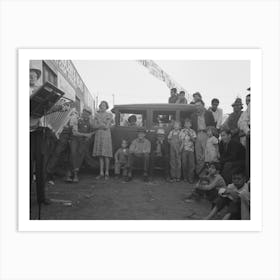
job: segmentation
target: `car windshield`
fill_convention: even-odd
[[[174,111],[154,111],[153,114],[153,126],[158,127],[167,127],[174,121],[176,116],[176,112]]]

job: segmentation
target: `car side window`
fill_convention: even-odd
[[[120,118],[120,122],[119,126],[126,127],[146,127],[146,123],[147,119],[146,111],[131,111],[120,110],[119,114]]]

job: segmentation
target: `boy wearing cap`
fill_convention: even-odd
[[[144,175],[143,173],[144,179],[144,181],[148,181],[148,175],[150,156],[151,148],[151,144],[149,140],[145,138],[146,133],[145,132],[144,128],[139,128],[137,131],[137,138],[133,140],[129,148],[129,169],[127,181],[133,180],[132,179],[132,172],[134,164],[134,163],[137,159],[141,160],[143,167]]]
[[[93,127],[91,118],[92,112],[89,107],[85,107],[80,118],[74,118],[71,123],[72,129],[72,135],[70,144],[71,162],[73,170],[68,172],[66,180],[68,182],[72,182],[76,183],[79,182],[78,173],[81,166],[85,158],[89,151],[90,137],[96,132],[93,132]]]
[[[165,178],[168,182],[170,178],[169,173],[170,169],[169,162],[169,144],[165,136],[165,130],[161,128],[160,127],[157,131],[157,135],[156,139],[152,143],[152,148],[150,166],[150,174],[152,177],[154,170],[155,166],[158,164],[163,163],[164,169]]]

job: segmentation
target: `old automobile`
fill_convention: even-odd
[[[183,120],[191,115],[195,110],[195,105],[177,104],[130,104],[128,105],[115,105],[112,111],[115,115],[115,125],[111,128],[113,146],[114,152],[120,145],[122,139],[126,139],[130,142],[137,137],[137,129],[140,127],[144,128],[146,132],[146,137],[151,141],[155,138],[157,129],[162,127],[167,135],[171,129],[174,121],[180,121],[183,125]]]

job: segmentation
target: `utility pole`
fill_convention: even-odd
[[[116,95],[112,94],[113,106],[115,105],[115,96]]]

